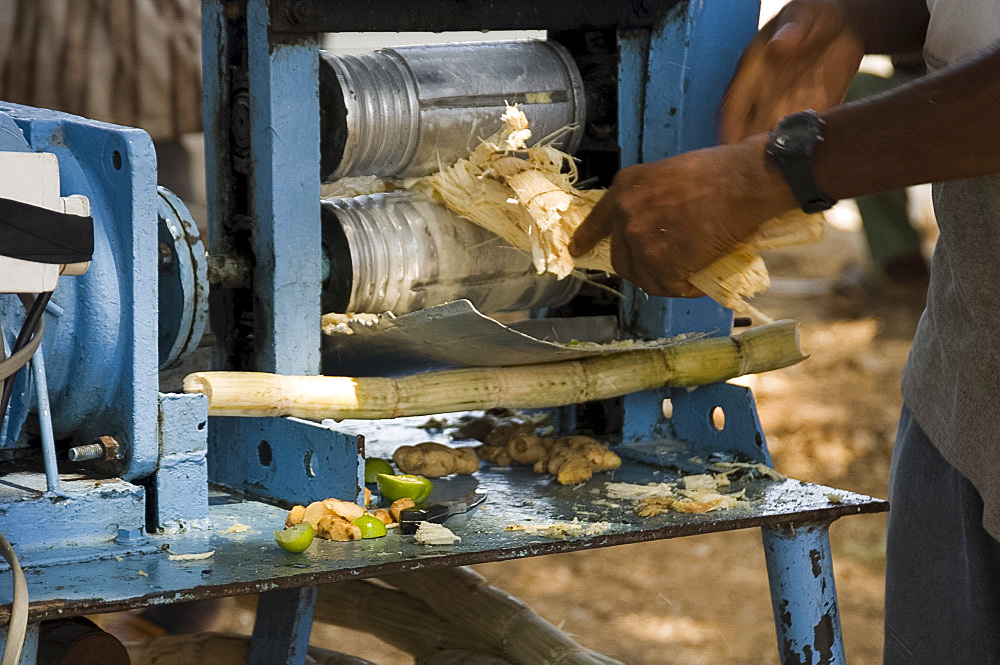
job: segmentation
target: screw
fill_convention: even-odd
[[[108,436],[102,436],[96,442],[68,449],[68,459],[73,462],[79,462],[95,460],[104,460],[108,461],[119,460],[124,457],[120,444],[112,437]]]

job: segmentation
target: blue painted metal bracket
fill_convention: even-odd
[[[828,533],[829,523],[817,524],[794,524],[762,528],[767,568],[769,577],[781,665],[844,665],[845,660]]]
[[[7,483],[0,492],[0,528],[15,548],[23,566],[28,567],[92,558],[97,559],[126,554],[143,547],[142,536],[145,526],[144,488],[117,479],[101,481],[62,478],[60,493],[45,492],[45,479],[40,473],[8,473],[4,478]],[[45,524],[43,538],[39,537],[39,524]]]
[[[716,143],[717,109],[742,49],[755,32],[759,8],[756,2],[690,2],[677,5],[667,13],[664,24],[652,30],[624,30],[619,32],[619,140],[622,150],[622,166],[653,161]],[[755,451],[754,459],[761,456],[762,438],[753,403],[738,392],[716,387],[711,395],[727,414],[725,432],[718,432],[702,414],[687,402],[709,395],[705,388],[689,395],[667,390],[645,391],[624,397],[625,419],[623,438],[624,442],[679,437],[691,442],[724,443],[728,448]],[[645,338],[667,337],[696,330],[718,336],[731,333],[733,313],[707,298],[681,299],[651,297],[627,284],[621,317],[625,330],[632,335]],[[663,399],[680,400],[674,404],[673,423],[663,417]]]
[[[339,432],[332,420],[320,423],[294,418],[209,418],[209,478],[211,482],[252,495],[266,501],[288,504],[304,504],[332,497],[355,501],[360,500],[364,488],[363,437]]]
[[[720,452],[736,453],[742,458],[771,465],[771,458],[767,448],[752,392],[746,388],[725,383],[720,383],[691,389],[671,389],[669,393],[672,407],[671,421],[676,438],[685,441],[693,451],[705,455]],[[712,412],[719,407],[724,415],[724,424],[720,430],[713,424]]]
[[[39,623],[29,623],[27,626],[26,635],[18,665],[36,665],[37,661],[37,657],[39,636]],[[0,633],[0,653],[2,653],[6,643],[6,630]]]
[[[150,484],[148,514],[150,529],[177,527],[208,520],[208,485],[207,440],[208,401],[206,396],[194,394],[167,394],[159,393],[159,423],[160,457],[157,470]]]
[[[320,363],[320,295],[322,282],[320,203],[320,120],[318,72],[319,35],[298,36],[290,43],[274,43],[269,34],[269,1],[249,0],[247,10],[250,110],[252,223],[255,259],[254,281],[257,300],[256,369],[286,374],[318,374]]]
[[[315,604],[318,594],[315,586],[278,590],[261,594],[258,601],[256,618],[246,663],[250,665],[304,665],[306,657]]]

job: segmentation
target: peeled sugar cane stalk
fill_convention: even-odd
[[[579,190],[574,186],[578,173],[573,157],[549,145],[525,146],[531,133],[526,115],[518,107],[506,106],[501,130],[481,143],[469,156],[429,176],[405,181],[406,186],[429,195],[459,214],[502,237],[514,246],[531,253],[536,271],[564,278],[578,268],[612,272],[610,240],[606,238],[585,256],[574,259],[567,250],[571,237],[603,194],[603,190]],[[764,323],[771,320],[750,306],[748,300],[769,287],[769,275],[758,250],[818,242],[823,236],[825,222],[822,214],[808,215],[794,209],[765,222],[748,242],[690,278],[690,282],[719,303],[740,313],[751,314]]]
[[[805,359],[799,344],[798,325],[796,321],[782,321],[748,330],[735,336],[692,339],[663,347],[641,348],[578,360],[509,367],[472,368],[424,373],[396,378],[376,377],[289,376],[249,372],[201,372],[186,376],[183,389],[189,393],[202,393],[208,397],[210,416],[270,417],[293,416],[315,420],[378,419],[500,407],[523,409],[553,407],[613,397],[662,386],[698,386],[788,366]]]

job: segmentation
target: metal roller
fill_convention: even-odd
[[[509,41],[428,45],[384,49],[359,56],[337,55],[320,51],[321,139],[321,172],[325,183],[345,176],[368,175],[403,177],[427,175],[463,156],[482,139],[498,130],[504,102],[521,104],[530,121],[534,142],[570,126],[554,144],[571,153],[579,146],[586,117],[583,80],[567,49],[552,41]]]
[[[378,312],[391,311],[397,315],[457,299],[468,299],[482,312],[527,309],[564,304],[578,292],[581,282],[571,278],[559,281],[550,276],[540,276],[535,273],[530,256],[512,247],[500,238],[453,213],[443,206],[408,191],[323,201],[322,208],[324,254],[330,261],[329,273],[324,285],[323,312]]]

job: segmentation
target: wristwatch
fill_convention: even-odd
[[[770,133],[767,149],[767,153],[772,159],[787,182],[798,200],[803,211],[807,213],[821,212],[832,207],[837,202],[820,190],[815,180],[814,165],[814,156],[816,144],[823,139],[822,132],[823,120],[814,110],[807,110],[784,117]]]

